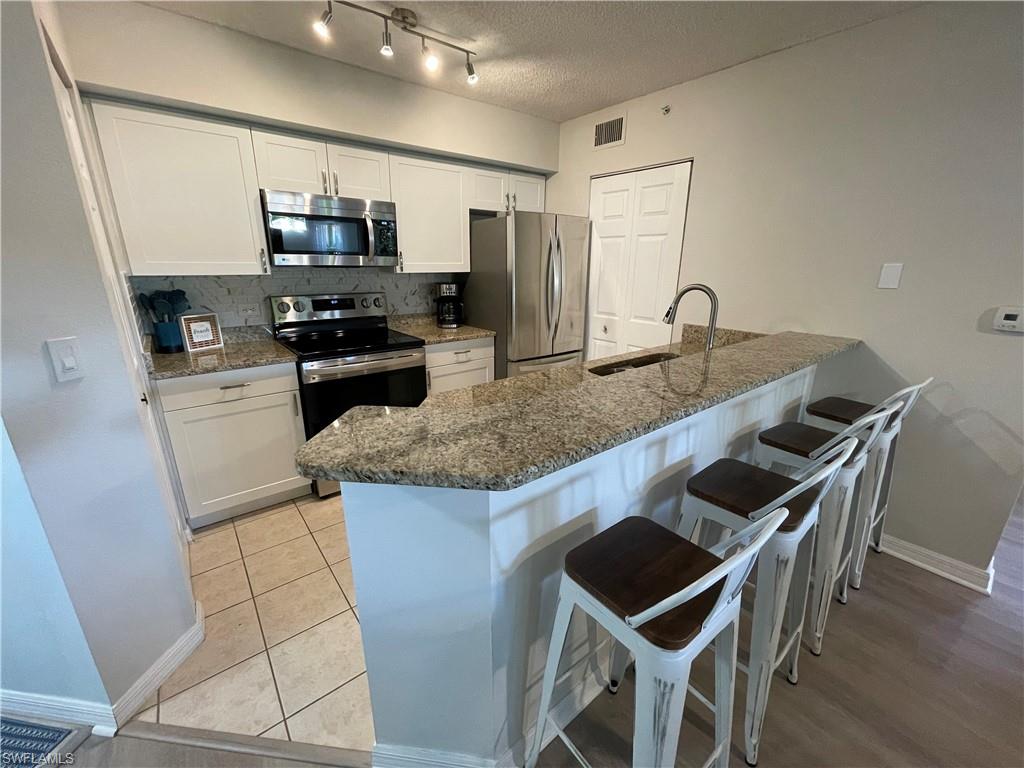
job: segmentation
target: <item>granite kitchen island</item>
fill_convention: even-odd
[[[762,336],[719,329],[714,350],[705,356],[701,339],[685,333],[682,343],[430,396],[419,408],[356,408],[308,442],[297,454],[299,469],[308,477],[341,481],[376,732],[374,766],[487,766],[520,764],[533,725],[564,553],[627,515],[645,515],[669,526],[674,522],[688,477],[723,456],[749,457],[759,431],[796,415],[809,398],[817,363],[856,347],[857,340],[793,332]],[[605,636],[574,620],[553,701],[553,717],[564,724],[602,690],[608,647]],[[660,351],[678,357],[601,377],[590,369]]]

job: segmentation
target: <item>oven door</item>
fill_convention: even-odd
[[[423,348],[415,348],[299,363],[303,417],[307,439],[313,437],[350,409],[362,405],[391,406],[418,406],[426,397],[426,381],[425,354]]]
[[[393,203],[267,190],[261,190],[271,262],[276,266],[395,266],[398,259],[395,207]]]

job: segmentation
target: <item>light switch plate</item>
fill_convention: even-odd
[[[64,337],[46,340],[46,344],[56,380],[62,382],[83,378],[85,374],[82,368],[81,354],[77,337]]]
[[[898,289],[900,284],[903,263],[886,263],[882,265],[880,273],[877,287],[881,289]]]

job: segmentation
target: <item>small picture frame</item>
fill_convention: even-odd
[[[185,351],[191,354],[208,350],[223,348],[224,344],[216,313],[205,313],[203,314],[183,315],[179,318]]]

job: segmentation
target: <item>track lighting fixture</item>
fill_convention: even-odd
[[[390,58],[395,55],[389,23],[393,23],[398,30],[421,40],[421,54],[424,67],[431,73],[437,72],[441,67],[441,61],[436,52],[426,44],[428,40],[433,44],[457,51],[466,56],[467,83],[472,86],[477,84],[480,78],[470,57],[478,55],[474,51],[417,29],[418,21],[416,13],[408,8],[396,7],[389,14],[345,0],[336,0],[337,4],[373,15],[383,20],[384,26],[379,51],[381,55]],[[326,0],[326,9],[312,26],[317,35],[326,41],[330,39],[329,26],[333,17],[333,9],[332,0]]]
[[[439,66],[439,59],[427,45],[425,37],[421,37],[421,54],[423,58],[425,68],[429,71],[434,72],[438,70]]]
[[[322,39],[329,39],[330,35],[328,27],[333,17],[332,4],[331,0],[327,0],[327,6],[320,19],[313,24],[313,29]]]
[[[386,57],[393,57],[394,53],[391,43],[391,35],[388,29],[388,20],[384,18],[384,31],[382,37],[382,45],[380,49],[381,54]]]

